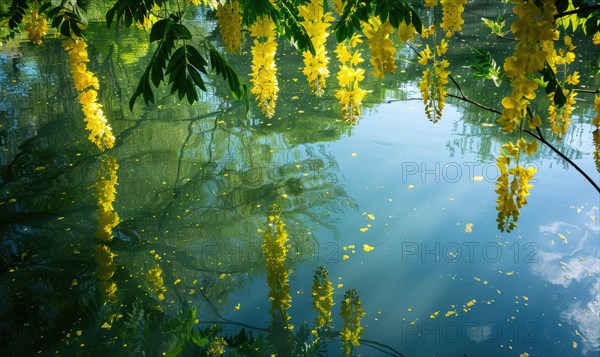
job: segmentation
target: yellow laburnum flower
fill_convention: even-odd
[[[242,18],[239,1],[235,0],[230,0],[223,4],[219,3],[217,7],[217,22],[226,50],[231,53],[239,53],[241,49],[242,35]]]
[[[507,77],[512,78],[524,78],[526,73],[525,69],[521,66],[521,64],[515,56],[511,56],[507,58],[506,59],[504,63],[504,70]]]
[[[343,0],[333,0],[333,4],[334,10],[338,16],[340,16],[344,13],[345,5],[345,1]]]
[[[339,102],[341,107],[342,114],[347,124],[356,124],[361,114],[362,101],[368,92],[360,88],[360,84],[364,79],[364,69],[354,67],[363,61],[360,52],[356,47],[361,41],[358,35],[356,34],[349,40],[339,43],[335,51],[340,62],[339,70],[337,76],[338,83],[341,88],[336,91],[335,95]]]
[[[427,65],[428,62],[431,57],[432,53],[431,50],[427,44],[425,48],[425,49],[420,52],[419,53],[419,58],[418,63],[422,65]]]
[[[525,97],[526,99],[533,100],[536,96],[535,91],[538,87],[538,83],[534,80],[529,78],[516,78],[510,83],[513,88],[513,97]]]
[[[29,16],[26,17],[24,21],[28,39],[33,43],[37,45],[42,45],[42,39],[46,34],[48,29],[47,26],[47,22],[45,16],[39,14],[38,10],[32,10]]]
[[[324,267],[319,267],[316,271],[314,275],[312,289],[312,298],[313,296],[312,304],[313,308],[318,314],[315,320],[315,328],[312,333],[317,341],[320,336],[318,335],[322,332],[325,336],[327,332],[331,327],[332,319],[332,307],[335,305],[333,301],[333,286],[331,282],[328,278],[328,270]]]
[[[430,61],[433,62],[433,70],[427,69],[423,72],[423,77],[418,86],[422,96],[428,118],[435,123],[440,119],[445,105],[445,100],[447,93],[445,86],[448,84],[448,78],[451,72],[446,69],[449,67],[449,62],[445,59],[436,58],[432,53],[431,49],[426,45],[425,49],[420,52],[418,63],[422,65],[427,65]],[[443,38],[438,45],[434,47],[435,54],[439,57],[445,54],[449,45]]]
[[[570,116],[576,103],[575,96],[578,94],[574,91],[570,91],[566,89],[563,89],[563,93],[566,98],[565,104],[562,108],[558,108],[554,103],[554,93],[550,93],[548,96],[551,103],[548,108],[548,119],[552,132],[558,135],[556,140],[561,140],[565,134],[570,124]]]
[[[306,30],[310,38],[316,53],[314,54],[309,51],[303,52],[304,63],[305,67],[303,71],[310,86],[312,92],[319,96],[323,95],[326,84],[326,79],[329,75],[328,65],[329,61],[325,47],[326,40],[329,34],[328,29],[329,25],[333,20],[333,16],[329,13],[324,13],[322,0],[312,0],[307,4],[298,7],[300,16],[303,18],[302,25]]]
[[[344,356],[350,356],[354,348],[360,345],[359,340],[363,329],[361,325],[361,320],[365,313],[361,303],[360,298],[355,290],[351,289],[344,294],[344,299],[342,302],[340,310],[340,315],[343,321],[340,333],[340,338],[342,345],[342,349]]]
[[[258,38],[254,40],[252,50],[252,65],[251,82],[253,86],[249,91],[256,96],[261,111],[268,119],[274,116],[277,97],[279,89],[277,77],[277,67],[275,61],[275,55],[277,48],[277,44],[275,40],[276,33],[275,32],[276,27],[272,20],[267,16],[261,16],[250,28],[250,32],[252,36]]]
[[[441,0],[443,11],[443,15],[442,19],[441,28],[446,32],[446,36],[449,37],[451,36],[453,32],[460,31],[464,22],[462,18],[462,14],[464,10],[464,6],[467,1],[465,0]]]
[[[570,64],[574,62],[576,55],[572,52],[567,52],[564,58],[565,63]]]
[[[572,85],[576,85],[580,83],[580,78],[579,73],[580,72],[576,71],[572,74],[567,76],[565,82]]]
[[[448,43],[444,40],[446,39],[443,39],[439,42],[441,43],[437,46],[435,46],[436,54],[437,56],[441,56],[445,54],[446,53],[448,48]]]
[[[438,4],[438,0],[424,0],[424,7],[433,7],[437,5]]]
[[[428,68],[423,71],[423,76],[421,81],[420,81],[418,86],[422,96],[422,98],[425,104],[428,102],[429,98],[429,89],[431,85],[430,74],[430,69]]]
[[[508,150],[508,154],[501,150],[500,156],[496,160],[500,175],[497,180],[496,189],[498,196],[496,208],[498,212],[497,222],[500,230],[509,232],[516,227],[516,223],[520,214],[519,209],[527,203],[526,198],[532,185],[529,183],[536,171],[534,167],[528,167],[516,166],[512,168],[509,167],[512,161],[511,157],[517,162],[520,155],[521,147],[526,151],[534,152],[537,147],[537,142],[533,142],[528,144],[523,141],[514,146],[512,143],[506,143],[503,147]]]
[[[101,240],[107,242],[112,241],[113,237],[112,231],[120,222],[119,216],[114,209],[113,203],[116,198],[116,187],[118,179],[117,172],[119,167],[115,157],[109,156],[101,159],[101,168],[95,186],[99,218],[98,227],[96,233],[96,237]]]
[[[285,229],[285,224],[281,218],[278,206],[273,205],[272,210],[272,214],[268,216],[263,237],[263,244],[262,249],[267,272],[267,284],[269,288],[269,292],[268,296],[271,303],[271,307],[270,312],[275,326],[285,326],[291,318],[287,311],[291,306],[291,298],[289,280],[289,273],[285,265],[288,251],[287,244],[288,238],[288,234]]]
[[[64,39],[63,46],[68,54],[71,73],[76,89],[81,92],[78,98],[85,116],[86,128],[89,132],[88,139],[96,145],[99,150],[103,151],[114,146],[115,138],[106,118],[103,113],[102,107],[97,101],[97,90],[99,90],[99,81],[95,74],[87,69],[86,63],[89,62],[88,54],[86,49],[87,45],[86,41],[82,38]]]
[[[394,55],[395,51],[393,44],[389,36],[394,30],[388,19],[385,23],[382,23],[379,17],[372,16],[367,23],[362,23],[363,32],[367,38],[371,56],[370,62],[374,68],[373,73],[380,79],[384,79],[384,73],[394,73],[396,68]]]
[[[410,23],[408,24],[404,22],[401,22],[398,27],[398,37],[400,41],[400,42],[404,42],[413,41],[414,39],[415,34],[417,34],[417,31],[414,26]]]
[[[515,34],[515,38],[518,40],[532,41],[538,39],[541,32],[541,30],[537,23],[530,18],[520,18],[511,25],[511,31]],[[536,9],[537,12],[537,7],[532,3],[528,3],[527,5]]]
[[[275,23],[271,19],[270,17],[266,16],[262,16],[255,21],[250,27],[250,32],[251,36],[256,37],[275,37],[276,33],[275,34],[276,27]]]
[[[528,155],[531,155],[537,151],[538,147],[538,142],[536,141],[532,141],[530,142],[529,142],[524,150]]]
[[[509,133],[514,131],[523,118],[525,113],[525,109],[528,102],[520,97],[507,96],[503,98],[502,103],[503,107],[502,114],[501,118],[498,120],[500,125],[502,126],[502,131]]]
[[[517,60],[526,72],[533,73],[544,68],[544,62],[546,58],[546,52],[539,48],[538,44],[533,43],[522,42],[517,45],[515,52],[515,56]]]
[[[569,35],[565,35],[563,39],[564,44],[569,48],[569,51],[572,51],[577,47],[572,44],[572,39]]]
[[[428,27],[423,29],[421,35],[422,38],[427,38],[432,35],[435,34],[436,27],[433,24]]]

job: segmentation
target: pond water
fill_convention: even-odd
[[[545,147],[529,162],[539,170],[529,197],[513,233],[500,233],[496,224],[495,158],[504,139],[493,115],[462,102],[448,100],[442,120],[435,125],[427,120],[417,87],[422,68],[409,48],[397,52],[398,75],[378,81],[368,76],[365,87],[370,90],[360,122],[352,127],[343,123],[332,91],[319,100],[309,93],[300,69],[301,57],[281,42],[279,60],[281,91],[275,118],[265,119],[252,101],[248,114],[243,102],[233,100],[218,79],[197,105],[190,106],[166,95],[153,106],[128,110],[128,100],[150,54],[143,30],[121,30],[119,35],[97,23],[90,24],[90,69],[99,75],[101,86],[100,99],[117,139],[116,147],[101,156],[89,141],[60,41],[49,38],[42,48],[23,43],[0,52],[0,167],[2,175],[0,183],[0,341],[7,355],[75,351],[89,355],[107,341],[106,317],[123,307],[135,316],[137,301],[151,301],[168,316],[195,306],[199,322],[221,321],[224,335],[238,333],[243,324],[264,328],[270,323],[261,235],[271,203],[279,204],[291,240],[288,264],[292,294],[291,321],[296,327],[314,320],[310,294],[314,269],[325,264],[335,288],[334,326],[340,329],[339,305],[346,288],[357,289],[366,313],[363,321],[365,342],[358,350],[362,356],[381,356],[390,347],[404,355],[513,356],[526,352],[534,356],[599,355],[600,349],[599,194],[572,168]],[[115,253],[117,302],[103,306],[98,295],[94,258],[98,222],[96,188],[108,154],[118,163],[115,209],[121,219],[109,248]],[[594,162],[589,108],[577,108],[570,134],[556,145],[599,182]],[[467,92],[494,106],[504,89],[470,78],[469,68],[457,68],[455,73]],[[450,56],[451,63],[468,65],[472,29],[468,29]],[[164,300],[158,300],[145,275],[157,263],[164,269]],[[249,69],[247,53],[228,57],[242,72]],[[330,343],[329,355],[339,355],[339,342]],[[138,346],[119,346],[126,353],[135,353]],[[598,87],[599,79],[591,77],[589,85]],[[366,253],[364,243],[375,248]]]

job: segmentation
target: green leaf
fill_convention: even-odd
[[[173,23],[170,19],[162,19],[153,24],[150,34],[150,42],[154,42],[159,40],[163,40],[167,35]]]
[[[221,75],[223,79],[227,80],[230,88],[235,98],[240,98],[247,95],[245,87],[241,85],[239,78],[235,71],[229,64],[214,47],[210,44],[208,44],[209,48],[209,55],[212,69],[216,72],[217,75]]]
[[[187,40],[192,39],[192,35],[188,29],[183,25],[175,23],[173,23],[170,29],[169,34],[174,39],[178,39]]]
[[[9,28],[11,32],[15,32],[19,27],[28,8],[27,0],[13,0],[9,9],[10,17],[8,21]]]

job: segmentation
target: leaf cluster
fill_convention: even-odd
[[[368,0],[350,0],[345,3],[344,11],[334,29],[337,41],[341,42],[352,37],[355,32],[361,29],[361,23],[367,21],[372,16],[379,16],[382,22],[389,20],[391,25],[396,29],[403,22],[408,25],[412,24],[419,34],[422,30],[422,24],[418,15],[411,5],[406,0],[378,0],[374,1]]]
[[[504,76],[496,62],[492,57],[489,51],[480,48],[475,49],[477,62],[477,63],[469,67],[475,71],[473,78],[480,78],[491,79],[497,87],[500,85]]]

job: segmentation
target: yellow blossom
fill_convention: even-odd
[[[239,1],[237,0],[231,0],[224,3],[219,2],[217,9],[217,22],[226,50],[231,53],[239,53],[241,48],[242,32],[242,18]]]
[[[395,50],[392,42],[389,36],[394,30],[388,19],[385,23],[382,23],[379,17],[373,16],[367,22],[362,24],[363,32],[367,38],[371,56],[370,61],[374,68],[373,73],[380,79],[384,79],[384,73],[394,73],[396,67],[394,54]]]
[[[356,124],[361,113],[362,101],[368,92],[360,88],[360,83],[364,78],[364,69],[354,67],[363,61],[360,52],[356,47],[361,41],[359,36],[355,34],[350,40],[339,43],[335,51],[340,62],[339,70],[337,76],[336,75],[340,88],[334,93],[340,104],[343,116],[347,124]]]
[[[442,19],[441,28],[446,32],[446,36],[449,37],[451,36],[453,32],[460,31],[464,22],[461,16],[464,10],[464,6],[467,1],[465,0],[441,0],[443,11],[443,15]]]
[[[46,34],[48,29],[47,26],[47,22],[45,17],[42,13],[40,16],[39,11],[35,9],[31,11],[30,15],[25,18],[24,21],[28,39],[33,43],[37,45],[42,45],[42,39]]]
[[[306,29],[315,50],[314,54],[309,51],[303,52],[304,64],[305,66],[303,71],[310,86],[312,92],[319,96],[323,95],[326,84],[326,79],[329,75],[328,65],[329,61],[325,47],[325,43],[329,33],[328,29],[329,25],[333,20],[333,16],[329,13],[324,13],[323,4],[321,0],[311,0],[308,4],[299,6],[299,14],[303,19],[302,26]]]
[[[267,16],[261,16],[250,28],[250,32],[252,36],[258,38],[254,40],[252,48],[252,65],[251,82],[253,85],[250,92],[256,96],[261,111],[266,117],[271,118],[274,116],[277,96],[279,89],[277,77],[277,67],[275,61],[275,55],[277,48],[275,25],[271,19]]]
[[[99,90],[99,81],[95,74],[87,69],[86,63],[89,62],[88,54],[86,49],[87,45],[86,41],[81,38],[65,39],[62,46],[68,53],[71,72],[76,89],[80,92],[78,99],[81,105],[85,118],[86,128],[89,132],[88,139],[98,147],[101,151],[114,146],[115,138],[99,103],[97,103],[97,90]]]
[[[404,22],[400,22],[399,26],[398,27],[398,37],[400,41],[401,42],[405,42],[412,41],[414,40],[414,36],[417,32],[417,31],[414,26],[410,23],[408,24]]]

